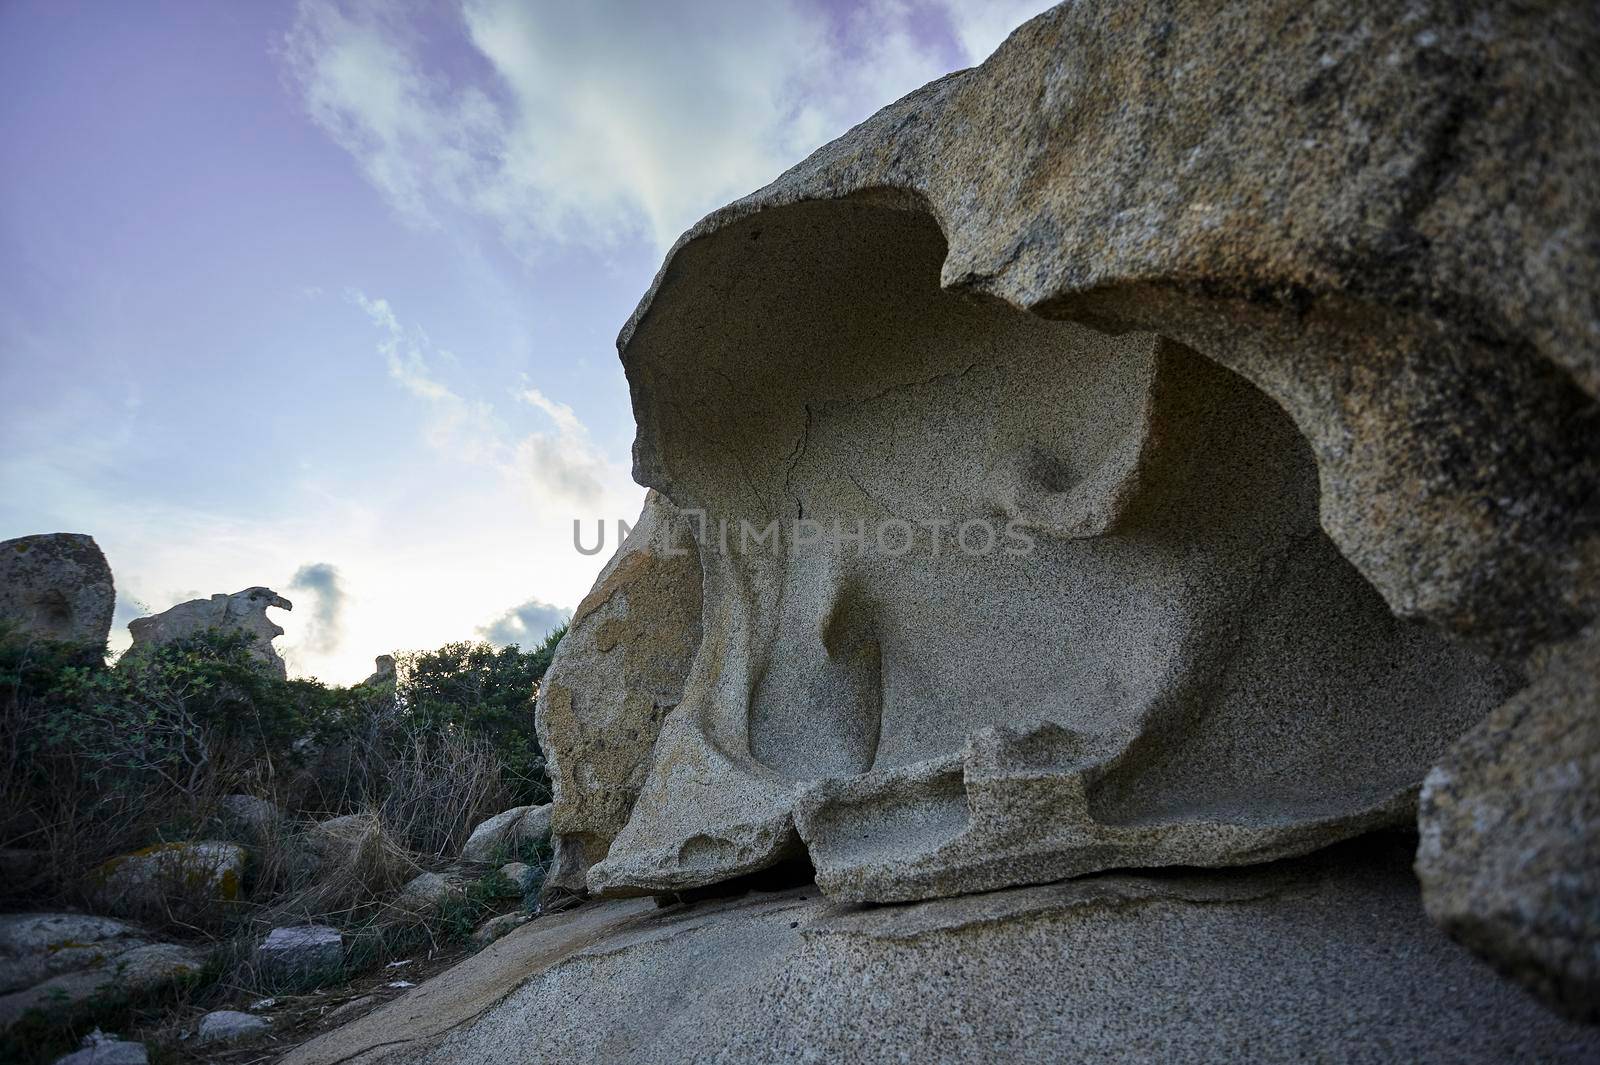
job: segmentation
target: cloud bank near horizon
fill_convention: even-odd
[[[573,612],[533,598],[508,610],[499,617],[476,630],[478,637],[498,647],[515,644],[525,650],[532,650],[552,631],[568,623]]]

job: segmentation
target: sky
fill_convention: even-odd
[[[633,419],[614,339],[676,236],[707,212],[760,186],[875,111],[936,76],[980,62],[1044,0],[582,2],[305,0],[293,2],[2,0],[0,17],[0,539],[45,532],[89,532],[107,554],[118,590],[112,649],[128,645],[127,621],[189,599],[266,584],[296,603],[293,612],[272,611],[291,674],[348,684],[369,674],[374,656],[470,638],[531,645],[575,608],[615,544],[615,519],[634,520],[645,494],[629,477]],[[606,551],[586,556],[573,548],[573,520],[608,523]]]

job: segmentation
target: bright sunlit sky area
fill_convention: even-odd
[[[293,613],[273,612],[291,673],[347,684],[370,673],[374,655],[470,638],[532,644],[579,602],[614,544],[614,519],[634,520],[644,497],[628,473],[634,422],[613,341],[675,237],[706,212],[769,181],[812,150],[926,81],[982,60],[1012,29],[1048,3],[972,0],[621,2],[93,2],[6,0],[0,17],[0,539],[45,532],[89,532],[107,554],[118,588],[112,647],[126,647],[128,620],[192,598],[266,584],[296,603]],[[572,519],[606,519],[612,540],[598,557],[573,550]]]

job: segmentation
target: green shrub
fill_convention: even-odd
[[[196,797],[214,775],[228,776],[232,784],[259,773],[263,763],[292,761],[292,743],[328,710],[333,700],[329,690],[315,680],[284,681],[263,671],[251,654],[248,634],[211,632],[157,647],[114,669],[69,668],[62,671],[38,725],[38,736],[46,751],[74,753],[103,788],[142,787],[150,777],[158,778],[185,796]]]
[[[86,873],[108,859],[161,841],[191,838],[212,818],[218,796],[236,791],[271,792],[273,775],[292,767],[294,738],[327,711],[335,695],[315,681],[284,681],[263,672],[250,656],[242,636],[211,633],[157,648],[115,669],[84,663],[84,655],[6,633],[0,637],[0,845],[42,854],[47,882],[68,895],[81,887]]]
[[[424,732],[459,734],[487,739],[505,766],[518,803],[538,802],[549,798],[549,784],[534,728],[534,706],[539,684],[548,667],[555,649],[566,630],[564,626],[550,634],[531,652],[513,645],[498,649],[485,642],[455,642],[433,651],[408,653],[397,658],[397,694],[402,711]]]

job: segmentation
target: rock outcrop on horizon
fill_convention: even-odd
[[[284,630],[266,615],[269,606],[291,611],[292,602],[265,587],[256,586],[231,594],[216,593],[208,599],[197,599],[178,604],[156,615],[133,620],[128,627],[133,639],[125,658],[132,662],[147,650],[177,640],[192,637],[209,630],[246,632],[250,637],[249,650],[266,668],[282,679],[287,675],[286,665],[272,644],[274,638],[283,634]]]
[[[14,627],[19,634],[96,648],[103,653],[110,631],[115,605],[114,579],[105,557],[91,535],[69,533],[26,536],[0,542],[0,620]]]
[[[604,897],[702,897],[808,861],[821,892],[655,914],[626,901],[603,901],[556,930],[543,919],[506,936],[405,1020],[406,1060],[531,1059],[517,1018],[560,1016],[549,1059],[598,1060],[623,1045],[640,1061],[884,1058],[915,1046],[926,1060],[1049,1055],[1110,1060],[1359,1057],[1593,1058],[1599,1037],[1539,1009],[1429,926],[1405,862],[1355,843],[1333,868],[1305,855],[1383,828],[1414,829],[1423,779],[1421,893],[1439,926],[1560,1010],[1583,1018],[1599,960],[1593,625],[1600,597],[1600,80],[1586,74],[1600,39],[1594,5],[1280,2],[1191,6],[1103,0],[1061,5],[1023,25],[981,66],[939,79],[879,112],[760,190],[709,215],[680,238],[617,341],[637,420],[634,479],[653,490],[644,518],[579,610],[539,698],[539,731],[555,787],[556,882]],[[652,531],[692,523],[699,550],[667,564]],[[354,1037],[302,1047],[291,1061],[348,1060]],[[665,1016],[664,991],[695,1007]]]

